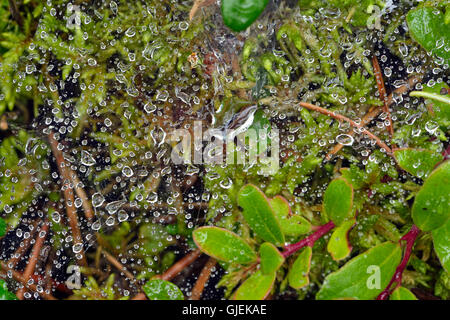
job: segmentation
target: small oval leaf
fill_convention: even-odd
[[[261,190],[254,185],[248,184],[241,189],[238,196],[238,203],[243,209],[243,215],[247,223],[256,234],[264,240],[272,243],[278,246],[282,246],[284,243],[284,236],[277,220],[274,212],[267,198]]]
[[[443,160],[443,156],[439,153],[433,152],[429,150],[408,148],[401,149],[394,150],[394,155],[400,167],[409,173],[417,177],[422,178],[426,178],[436,165]]]
[[[352,213],[353,199],[353,189],[352,185],[342,178],[337,178],[332,181],[329,185],[325,192],[323,199],[323,204],[325,212],[330,219],[338,226],[346,220],[351,217]]]
[[[180,289],[174,284],[170,282],[164,280],[158,279],[148,281],[143,287],[143,291],[150,300],[184,300],[184,296]]]
[[[261,245],[259,250],[260,256],[261,270],[263,274],[270,274],[276,272],[281,266],[285,260],[283,256],[277,248],[271,243],[266,242]]]
[[[349,299],[369,300],[377,297],[388,284],[395,272],[396,268],[402,257],[402,251],[399,243],[385,242],[359,255],[348,262],[337,271],[332,273],[327,276],[320,290],[315,297],[319,300],[344,299]]]
[[[414,294],[409,290],[407,288],[403,287],[400,286],[394,290],[390,296],[390,300],[418,300]]]
[[[343,259],[347,257],[351,252],[352,248],[348,240],[348,233],[356,222],[356,219],[352,219],[344,222],[338,227],[334,230],[331,236],[327,246],[327,250],[331,255],[334,260],[338,261]]]
[[[245,281],[236,291],[232,296],[232,300],[261,300],[265,299],[270,292],[273,286],[275,279],[276,273],[266,274],[268,275],[263,274],[261,270],[258,270]]]
[[[448,221],[450,213],[450,161],[446,161],[435,169],[425,181],[422,187],[417,194],[412,209],[412,217],[417,227],[424,231],[430,231],[438,228],[445,224]]]
[[[311,262],[312,254],[312,248],[308,246],[303,248],[290,269],[288,275],[288,281],[290,286],[296,289],[299,289],[309,284],[309,274]]]
[[[214,227],[200,227],[193,232],[193,239],[194,241],[201,251],[219,260],[231,263],[246,264],[256,261],[257,257],[256,253],[253,250],[241,237],[230,231],[222,228]]]
[[[432,231],[433,241],[435,251],[443,267],[450,273],[450,240],[449,242],[450,236],[450,219],[442,226]]]

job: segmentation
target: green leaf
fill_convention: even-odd
[[[143,287],[143,290],[147,296],[151,300],[184,300],[184,296],[180,289],[174,284],[164,280],[157,279],[148,281]]]
[[[450,56],[450,51],[446,51],[446,47],[450,46],[450,25],[445,24],[444,14],[434,7],[422,6],[409,11],[406,18],[411,36],[423,47],[428,51],[433,53],[442,58],[448,63]]]
[[[193,232],[193,239],[194,241],[201,251],[219,260],[231,263],[246,264],[256,261],[257,257],[256,253],[253,250],[241,237],[230,231],[222,228],[214,227],[200,227]]]
[[[403,287],[400,286],[394,290],[390,296],[390,300],[418,300],[414,294],[409,290],[407,288]]]
[[[2,237],[6,234],[7,226],[7,225],[4,219],[0,218],[0,237]]]
[[[243,208],[243,215],[247,223],[256,234],[264,240],[272,243],[278,246],[282,246],[284,243],[284,236],[275,215],[274,211],[270,205],[268,200],[264,193],[255,186],[250,184],[248,184],[241,189],[238,196],[238,205]]]
[[[443,160],[443,156],[439,153],[434,152],[430,150],[407,148],[402,148],[394,151],[394,155],[400,167],[409,173],[420,178],[426,178],[436,165]]]
[[[308,246],[303,248],[290,269],[288,273],[288,281],[290,286],[296,289],[299,289],[309,284],[309,273],[311,264],[312,252],[312,248]]]
[[[449,242],[450,236],[450,219],[442,226],[432,231],[433,241],[435,251],[443,267],[450,273],[450,240]]]
[[[289,204],[285,198],[281,196],[276,196],[270,200],[270,204],[274,211],[280,225],[282,232],[287,236],[296,237],[307,233],[311,231],[311,226],[310,222],[303,217],[299,215],[294,215],[291,210]]]
[[[352,248],[348,240],[348,233],[356,222],[356,219],[352,219],[344,222],[338,227],[334,230],[331,236],[327,246],[327,250],[331,255],[334,260],[338,261],[343,259],[347,257],[351,252]]]
[[[17,298],[15,294],[11,293],[8,289],[6,282],[4,280],[0,279],[0,300],[17,300]]]
[[[422,91],[414,91],[409,94],[412,96],[416,96],[425,98],[425,102],[432,111],[432,115],[434,114],[436,121],[442,125],[442,126],[447,127],[450,125],[450,97],[448,93],[449,87],[445,82],[436,83],[431,87],[425,84]],[[444,92],[444,94],[441,93]]]
[[[275,273],[281,266],[285,260],[283,256],[277,248],[271,243],[266,242],[261,245],[259,250],[260,256],[261,269],[262,273],[266,275],[268,274]]]
[[[444,94],[440,94],[440,92],[434,92],[430,90],[426,90],[422,91],[412,91],[409,96],[417,97],[421,97],[426,99],[430,99],[435,103],[442,104],[442,105],[446,110],[449,108],[450,104],[450,99],[447,95],[447,90]],[[439,85],[443,88],[449,89],[448,88],[448,86],[444,83],[440,83],[442,84],[436,84],[436,86]],[[426,86],[426,89],[430,88],[434,88]]]
[[[450,161],[445,161],[429,175],[424,184],[417,194],[412,209],[412,217],[415,224],[423,231],[429,231],[438,228],[447,222],[450,214]]]
[[[326,215],[337,225],[341,224],[349,218],[351,218],[352,213],[353,199],[353,189],[352,185],[342,178],[337,178],[332,181],[325,192],[323,199],[323,204]]]
[[[265,299],[270,292],[273,286],[275,279],[275,272],[267,275],[263,274],[261,270],[258,270],[247,279],[236,291],[232,296],[232,300],[261,300]]]
[[[222,15],[224,22],[228,27],[234,31],[238,32],[244,30],[254,22],[259,16],[262,13],[268,2],[268,0],[222,0],[221,11],[222,9]]]
[[[368,300],[377,297],[388,284],[395,272],[396,268],[402,257],[402,250],[398,243],[386,242],[376,246],[352,259],[337,271],[328,275],[316,297],[319,300],[342,299],[351,299]]]

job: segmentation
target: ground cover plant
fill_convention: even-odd
[[[448,1],[318,0],[167,0],[133,1],[0,0],[0,299],[175,300],[191,299],[280,300],[378,299],[383,300],[450,299],[450,161],[449,132],[450,116],[449,73],[450,49],[450,5]]]

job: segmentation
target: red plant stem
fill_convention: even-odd
[[[286,258],[304,247],[308,246],[312,247],[317,240],[319,239],[335,227],[335,224],[331,221],[326,224],[319,227],[314,233],[307,237],[296,243],[285,246],[285,250],[281,254]]]
[[[410,231],[401,238],[399,242],[406,241],[406,246],[403,258],[401,262],[397,267],[395,272],[387,287],[383,291],[377,298],[377,300],[386,300],[395,289],[401,284],[402,276],[403,272],[407,265],[411,255],[413,246],[416,239],[420,231],[420,230],[417,226],[413,225]],[[394,287],[391,286],[395,283]]]

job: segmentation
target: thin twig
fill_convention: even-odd
[[[45,222],[42,227],[40,232],[37,234],[36,241],[34,245],[31,253],[31,257],[29,258],[28,263],[22,275],[27,282],[32,276],[35,271],[35,269],[40,253],[42,247],[44,243],[49,230],[49,225]],[[25,287],[23,287],[17,290],[16,295],[20,300],[24,300]],[[44,235],[42,237],[41,234],[43,231]]]
[[[51,148],[55,157],[60,175],[63,181],[63,185],[62,187],[65,200],[66,212],[69,224],[72,232],[73,240],[74,245],[82,245],[79,254],[81,255],[80,264],[83,266],[87,266],[87,263],[83,247],[82,248],[83,242],[82,237],[80,229],[78,225],[78,218],[74,204],[74,195],[73,191],[70,187],[70,180],[61,150],[58,149],[58,142],[55,138],[52,131],[48,136]]]
[[[201,272],[192,290],[190,300],[199,300],[201,297],[206,284],[208,281],[210,277],[212,270],[215,266],[217,262],[214,258],[209,258],[207,262]]]
[[[362,118],[361,122],[361,126],[365,126],[369,123],[377,116],[382,112],[382,108],[381,107],[377,107],[372,109]],[[330,160],[333,156],[335,154],[340,151],[343,147],[344,145],[339,143],[334,146],[332,150],[329,151],[325,157],[326,161]],[[349,130],[346,134],[352,136],[355,134],[354,130]]]
[[[352,126],[361,130],[363,134],[374,140],[379,147],[385,150],[388,154],[392,154],[391,148],[386,145],[382,140],[362,126],[354,121],[344,116],[321,107],[308,103],[304,102],[300,102],[300,106],[304,107],[311,110],[316,111],[323,114],[339,120],[348,122]]]
[[[393,125],[389,108],[387,101],[385,86],[383,78],[383,74],[379,65],[377,57],[374,55],[372,59],[373,69],[374,67],[374,73],[376,80],[380,97],[380,98],[383,102],[383,112],[385,112],[387,116],[386,119],[387,119],[389,123],[387,127],[389,133],[391,137],[392,138],[394,134],[393,127]]]
[[[42,296],[44,299],[51,300],[57,300],[54,296],[48,293],[44,290],[38,290],[37,286],[34,284],[29,284],[27,280],[21,273],[14,270],[8,267],[6,263],[2,262],[0,263],[2,271],[6,271],[11,274],[12,278],[19,282],[25,287],[31,291],[38,292],[38,294]]]
[[[55,253],[52,248],[52,250],[50,253],[48,261],[45,267],[44,282],[44,286],[45,290],[51,290],[53,286],[53,280],[51,276],[52,267],[55,257]]]
[[[7,262],[7,264],[10,268],[15,269],[17,264],[23,256],[28,250],[31,245],[31,241],[34,237],[36,232],[37,232],[37,222],[36,220],[33,224],[33,229],[29,238],[27,238],[22,241],[21,241],[19,246],[12,256]]]
[[[95,214],[91,204],[88,198],[86,193],[82,187],[82,184],[77,175],[69,166],[64,164],[63,168],[59,166],[60,170],[64,170],[65,177],[68,181],[72,183],[76,193],[82,201],[82,206],[87,220],[90,221],[94,218]],[[57,147],[58,143],[55,139],[53,133],[49,133],[49,138],[52,149],[57,159],[56,154],[61,159],[61,163],[65,162],[61,151]],[[63,173],[60,174],[63,175]]]
[[[69,167],[67,167],[69,177],[73,183],[76,192],[78,196],[82,201],[82,205],[85,215],[89,222],[90,221],[94,218],[95,214],[92,206],[88,198],[86,193],[82,187],[81,186],[82,184],[75,172]]]
[[[182,270],[195,261],[201,254],[200,250],[196,249],[182,258],[173,265],[160,276],[156,277],[159,278],[163,280],[169,281],[179,274]]]
[[[407,84],[403,85],[390,94],[387,99],[387,103],[389,107],[394,101],[394,94],[403,94],[412,89],[419,80],[419,78],[414,76],[408,79]],[[383,108],[381,107],[377,107],[369,110],[369,112],[362,118],[361,123],[362,126],[366,126],[369,123],[382,112]],[[326,161],[330,160],[330,159],[344,147],[344,145],[339,143],[339,144],[335,145],[332,150],[328,152],[328,153],[325,157]],[[353,136],[355,131],[349,130],[346,134]]]
[[[134,276],[131,272],[126,269],[126,267],[121,264],[117,259],[107,252],[103,250],[102,252],[105,257],[112,265],[125,274],[125,275],[130,281],[134,282],[135,280]]]

